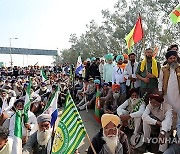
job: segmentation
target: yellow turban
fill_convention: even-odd
[[[101,118],[102,128],[103,128],[110,122],[114,123],[117,127],[120,123],[120,119],[117,115],[111,114],[103,114]]]

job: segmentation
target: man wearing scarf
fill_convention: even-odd
[[[180,110],[180,65],[177,61],[177,52],[175,51],[168,51],[165,56],[167,60],[167,64],[164,66],[162,68],[160,72],[159,83],[158,87],[161,94],[164,94],[164,97],[168,104],[172,105],[173,109],[176,113]]]
[[[122,120],[123,124],[123,126],[127,126],[130,129],[134,129],[134,134],[136,135],[138,133],[141,122],[142,115],[145,109],[145,103],[143,101],[141,102],[139,97],[138,94],[138,90],[134,88],[133,88],[129,90],[129,94],[130,98],[128,99],[122,104],[117,108],[117,113],[121,120]]]
[[[140,91],[140,96],[142,97],[146,92],[148,93],[146,98],[145,101],[147,105],[148,103],[148,95],[153,93],[157,93],[158,91],[158,76],[159,78],[160,65],[153,56],[153,50],[150,48],[149,48],[145,50],[145,59],[140,62],[137,68],[136,73],[137,78],[141,80]]]
[[[126,64],[123,63],[124,59],[123,55],[118,55],[116,58],[117,65],[114,67],[113,71],[112,80],[112,84],[116,84],[120,85],[121,89],[120,87],[120,94],[123,99],[122,100],[121,104],[125,101],[126,97],[126,84],[124,76],[124,71]]]

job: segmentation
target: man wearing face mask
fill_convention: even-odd
[[[171,129],[172,123],[172,106],[164,102],[164,98],[161,96],[157,94],[150,94],[149,97],[149,104],[147,105],[145,110],[142,116],[143,122],[144,141],[146,149],[146,152],[152,152],[151,145],[152,144],[150,138],[151,132],[153,128],[157,134],[158,131],[159,135],[160,136],[158,136],[160,140],[159,147],[159,152],[163,152],[167,149],[169,138],[169,133]]]
[[[120,94],[120,85],[116,84],[113,84],[112,86],[113,98],[113,102],[112,100],[113,104],[112,102],[112,108],[113,112],[116,112],[117,107],[119,106],[121,101],[119,100],[121,99]]]
[[[140,99],[138,95],[138,90],[134,88],[130,90],[129,89],[129,94],[130,98],[128,99],[121,105],[117,108],[117,113],[122,121],[125,127],[126,124],[129,129],[134,129],[134,134],[137,134],[139,129],[139,127],[141,123],[141,118],[143,113],[145,109],[145,104],[144,102],[140,102]],[[139,108],[136,107],[139,105]]]
[[[147,91],[147,95],[145,101],[147,105],[148,103],[148,98],[149,94],[156,93],[158,92],[158,80],[160,68],[160,65],[153,56],[153,50],[150,48],[149,48],[145,50],[145,59],[140,62],[138,66],[136,71],[136,75],[139,80],[141,80],[140,89],[140,94],[141,98]]]
[[[28,140],[23,149],[23,154],[50,154],[51,150],[52,142],[52,131],[50,123],[51,121],[51,116],[47,114],[41,114],[41,115],[37,117],[38,126],[38,130],[30,136]]]
[[[23,123],[22,128],[23,128],[22,131],[23,138],[22,136],[23,142],[24,143],[26,142],[29,135],[30,135],[36,131],[35,127],[37,123],[37,119],[34,114],[30,111],[28,111],[28,121],[27,123]],[[8,114],[11,118],[10,117],[9,131],[9,133],[10,131],[9,136],[13,138],[14,134],[15,117],[16,116],[15,112],[18,110],[21,111],[22,115],[24,115],[24,100],[20,99],[19,99],[15,101],[14,106],[11,111],[8,112]]]

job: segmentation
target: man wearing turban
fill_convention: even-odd
[[[105,114],[101,117],[101,121],[102,127],[98,133],[94,136],[92,140],[92,144],[97,154],[130,154],[128,140],[126,134],[119,129],[120,121],[119,117],[117,115],[109,114]],[[88,150],[87,154],[94,154],[92,149],[91,146],[88,149]]]
[[[147,105],[145,110],[142,116],[143,122],[144,141],[146,149],[146,152],[152,152],[151,149],[151,144],[153,144],[153,140],[151,140],[150,136],[152,132],[153,129],[154,131],[154,133],[158,133],[160,141],[161,141],[159,147],[159,152],[163,152],[167,149],[169,137],[170,134],[169,133],[171,129],[172,123],[172,106],[164,102],[164,98],[161,96],[157,94],[150,94],[149,97],[149,104]]]
[[[104,82],[107,82],[111,84],[112,82],[112,77],[113,71],[112,71],[114,66],[113,63],[113,58],[112,54],[108,54],[104,57],[106,58],[106,62],[108,62],[104,65],[103,72],[103,78]]]
[[[175,51],[168,51],[165,56],[167,60],[167,64],[161,68],[160,74],[158,88],[161,94],[163,94],[166,101],[171,105],[172,105],[174,111],[177,112],[180,110],[180,65],[177,61],[177,52]]]
[[[114,67],[113,71],[112,80],[112,84],[116,84],[120,85],[120,94],[123,99],[122,100],[121,104],[125,101],[126,97],[126,85],[124,75],[124,70],[126,65],[124,64],[123,63],[124,59],[123,55],[118,55],[116,58],[117,65]]]

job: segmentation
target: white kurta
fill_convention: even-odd
[[[164,97],[167,103],[171,105],[172,106],[174,111],[177,112],[180,110],[180,95],[178,85],[177,75],[174,69],[170,68],[170,75],[168,83],[167,93]],[[160,76],[161,80],[160,78],[159,85],[159,90],[162,91],[161,88],[162,90],[162,83],[161,83],[163,78],[163,74],[161,70]]]

